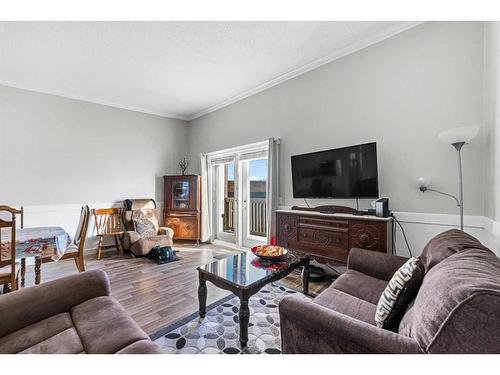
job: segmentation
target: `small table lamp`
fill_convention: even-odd
[[[431,191],[452,197],[457,201],[457,205],[460,209],[460,228],[463,232],[463,180],[462,173],[461,150],[464,144],[468,143],[477,136],[479,130],[479,126],[469,126],[467,127],[461,127],[445,130],[439,133],[438,138],[444,143],[450,144],[455,148],[457,152],[459,187],[459,196],[458,198],[450,194],[442,192],[429,188],[430,180],[422,177],[418,179],[419,185],[419,189],[423,192],[428,190]]]

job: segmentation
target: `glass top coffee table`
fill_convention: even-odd
[[[240,300],[239,318],[240,330],[240,342],[242,346],[246,346],[248,339],[248,329],[250,314],[248,304],[249,298],[260,290],[265,285],[283,278],[298,268],[302,267],[302,273],[303,293],[308,295],[309,269],[310,257],[303,253],[289,250],[287,254],[279,260],[270,261],[261,259],[249,252],[243,252],[205,265],[197,268],[199,275],[199,286],[198,290],[199,304],[199,314],[201,318],[205,318],[206,310],[207,288],[205,281],[209,281],[218,287],[233,292]]]

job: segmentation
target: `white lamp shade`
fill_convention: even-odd
[[[448,144],[463,143],[468,143],[477,136],[479,130],[479,126],[468,126],[464,127],[459,127],[442,131],[438,134],[438,138],[444,143]]]
[[[419,177],[417,181],[418,185],[418,187],[423,187],[428,188],[430,184],[431,180],[429,177]]]

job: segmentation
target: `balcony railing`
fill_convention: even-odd
[[[234,233],[234,219],[235,203],[234,198],[225,198],[224,201],[223,225],[223,231],[226,232]]]
[[[249,215],[249,224],[250,234],[263,237],[266,237],[267,218],[266,211],[266,198],[250,198]],[[234,221],[235,205],[234,198],[225,198],[224,201],[223,228],[224,232],[234,233]]]

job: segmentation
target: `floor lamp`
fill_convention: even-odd
[[[469,126],[467,127],[461,127],[445,130],[438,134],[438,138],[444,143],[452,145],[457,150],[458,173],[459,187],[458,194],[458,198],[450,194],[429,188],[430,183],[430,179],[422,177],[418,180],[419,184],[419,188],[421,192],[430,191],[454,198],[456,201],[460,211],[460,229],[463,231],[463,186],[461,151],[462,147],[476,137],[479,131],[479,126]]]

